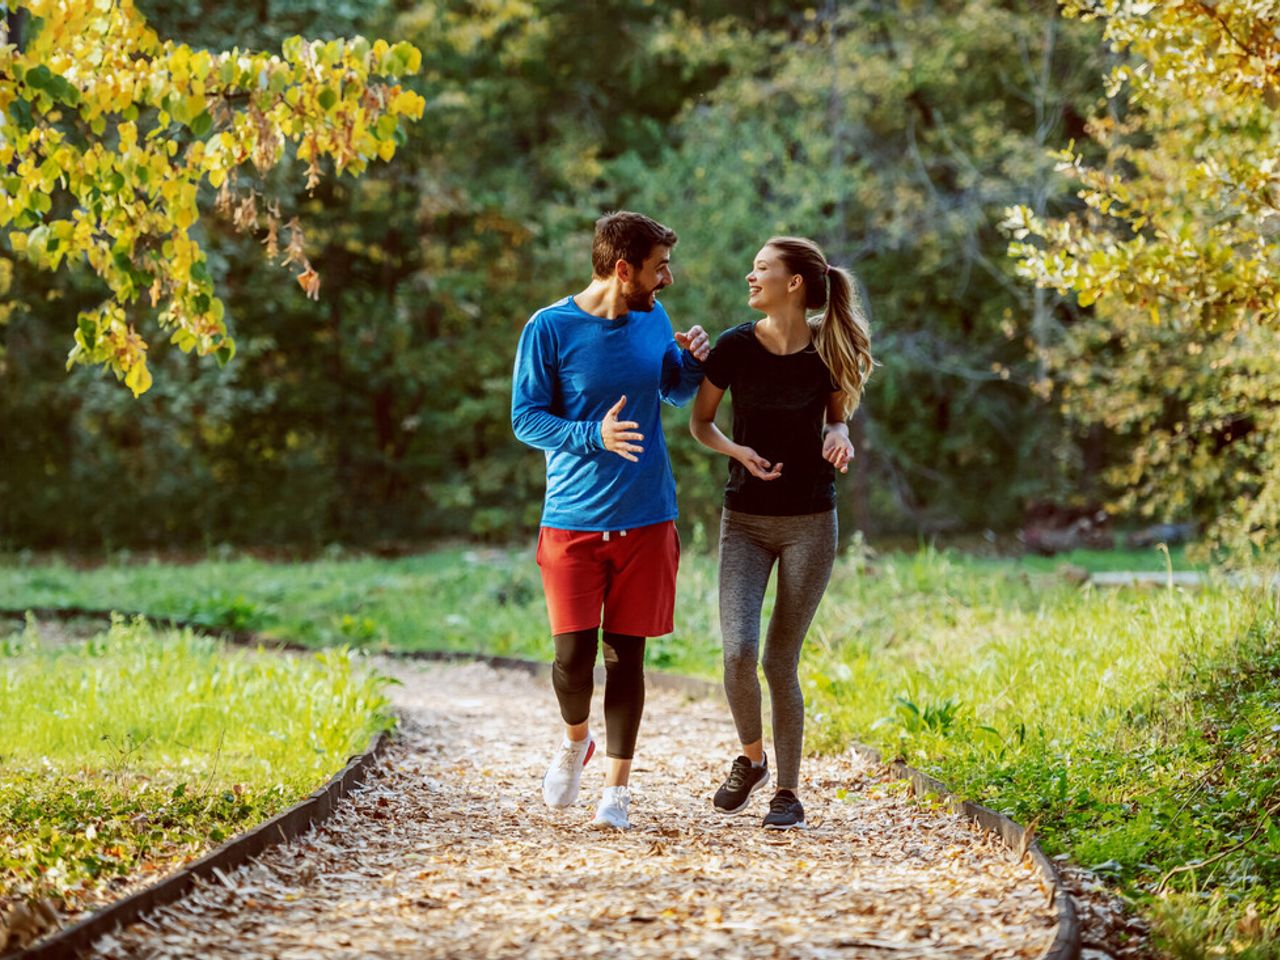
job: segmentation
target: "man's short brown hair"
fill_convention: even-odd
[[[604,215],[596,221],[592,252],[593,272],[596,277],[605,278],[612,276],[617,260],[622,259],[637,267],[641,266],[656,246],[673,246],[679,241],[676,233],[663,225],[644,215],[629,211],[616,211]]]

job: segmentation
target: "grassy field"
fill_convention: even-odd
[[[338,770],[391,720],[379,680],[365,673],[346,651],[335,649],[300,658],[226,649],[214,640],[118,620],[109,628],[81,638],[31,624],[13,631],[0,630],[0,910],[11,900],[51,898],[67,914],[112,899],[123,886],[201,855],[231,834],[243,831],[298,801]]]
[[[877,745],[936,775],[966,795],[1035,825],[1045,847],[1096,871],[1155,920],[1162,947],[1174,956],[1276,958],[1280,895],[1280,835],[1274,803],[1280,784],[1280,650],[1273,599],[1210,580],[1203,589],[1098,589],[1058,572],[1058,562],[975,559],[927,549],[880,556],[854,549],[842,557],[807,644],[803,668],[807,694],[809,750],[835,750],[855,739]],[[391,561],[356,558],[278,565],[235,559],[184,566],[116,564],[80,572],[59,564],[0,566],[0,606],[86,605],[189,617],[212,626],[248,628],[313,644],[405,649],[468,649],[545,658],[551,654],[537,572],[529,552],[454,550]],[[682,565],[676,635],[650,641],[648,660],[653,667],[717,677],[719,652],[714,560],[690,550]],[[1165,569],[1163,553],[1079,554],[1066,561],[1087,569]]]

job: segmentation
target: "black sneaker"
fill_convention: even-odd
[[[769,779],[767,756],[760,767],[754,767],[747,756],[739,756],[733,761],[730,773],[725,781],[716,792],[713,803],[718,811],[727,815],[736,814],[745,809],[753,792],[768,783]]]
[[[791,790],[782,789],[777,791],[770,803],[770,809],[763,821],[763,828],[783,830],[790,829],[806,829],[803,805]]]

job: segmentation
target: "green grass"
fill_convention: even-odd
[[[45,637],[34,624],[0,636],[0,905],[13,898],[52,898],[70,912],[109,899],[127,877],[135,879],[201,855],[229,835],[243,831],[298,801],[339,769],[390,719],[380,680],[362,671],[345,650],[336,649],[301,658],[246,650],[228,651],[218,642],[186,632],[156,632],[144,623],[117,621],[108,629],[80,641]]]
[[[958,558],[926,552],[861,566],[861,576],[874,583],[830,590],[805,657],[811,749],[838,749],[855,736],[932,773],[962,794],[1036,826],[1045,848],[1093,869],[1153,916],[1159,943],[1174,956],[1211,957],[1215,947],[1257,958],[1280,956],[1268,924],[1247,917],[1273,917],[1280,906],[1280,830],[1275,803],[1280,793],[1280,642],[1273,598],[1212,584],[1198,591],[1072,588],[1051,577],[984,570]],[[1169,898],[1156,897],[1163,878],[1178,866],[1205,861],[1238,845],[1219,860],[1168,877]],[[846,585],[859,575],[847,564],[841,572]]]
[[[1202,590],[1081,587],[1057,571],[1063,561],[1093,569],[1165,569],[1163,553],[1086,553],[1050,561],[977,558],[929,549],[873,556],[854,547],[841,558],[809,636],[803,665],[810,750],[838,750],[855,738],[906,758],[964,794],[1036,826],[1044,846],[1096,871],[1154,920],[1163,947],[1178,957],[1244,956],[1274,960],[1270,921],[1280,903],[1280,832],[1268,803],[1280,790],[1280,643],[1273,600],[1211,579]],[[82,572],[60,564],[0,566],[0,606],[80,605],[113,607],[194,618],[212,626],[247,627],[317,645],[336,643],[402,649],[467,649],[544,658],[551,656],[541,590],[531,552],[454,550],[391,561],[353,558],[285,566],[235,559],[183,566],[113,564]],[[714,678],[720,670],[715,562],[693,548],[682,560],[676,635],[649,641],[650,666]],[[1163,896],[1156,890],[1170,870],[1220,856],[1198,868],[1171,874]],[[1189,568],[1175,550],[1173,568]]]

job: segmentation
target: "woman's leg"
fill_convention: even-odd
[[[763,666],[771,697],[773,736],[777,762],[778,788],[796,792],[803,743],[804,703],[798,676],[798,663],[803,641],[829,580],[835,557],[837,536],[836,513],[777,518],[786,524],[788,535],[780,553],[777,595],[766,638]]]
[[[722,515],[719,560],[719,604],[723,646],[724,686],[740,742],[758,748],[762,739],[761,694],[757,673],[761,610],[767,584],[775,558],[773,552],[760,545],[751,532],[751,521],[726,510]]]
[[[608,764],[605,786],[624,786],[628,783],[630,769],[643,712],[645,698],[644,663],[645,638],[605,632],[603,636],[603,653],[606,672],[604,703]]]

